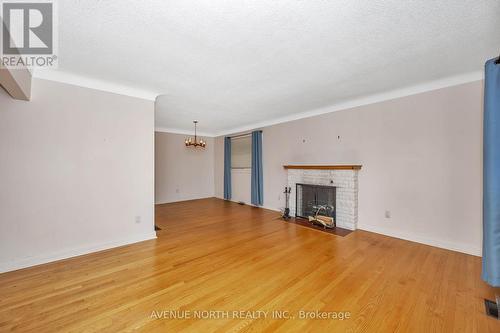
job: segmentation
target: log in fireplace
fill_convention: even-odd
[[[306,184],[296,183],[296,217],[305,218],[311,220],[311,217],[317,216],[318,210],[322,209],[319,213],[320,215],[332,218],[336,222],[336,187],[332,186]]]

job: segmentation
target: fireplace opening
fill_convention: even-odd
[[[296,217],[308,219],[312,223],[320,225],[326,228],[331,228],[335,227],[336,217],[336,187],[332,186],[303,184],[297,183],[296,186]]]

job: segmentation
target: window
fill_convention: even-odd
[[[231,141],[231,168],[236,169],[251,169],[252,140],[252,136],[244,136],[246,137],[234,138]]]

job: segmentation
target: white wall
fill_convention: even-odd
[[[185,135],[160,132],[155,132],[155,200],[156,204],[210,197],[214,196],[214,138],[204,138],[208,144],[204,149],[185,146],[184,141],[187,136]]]
[[[237,202],[243,202],[247,204],[251,204],[251,169],[244,168],[246,169],[231,169],[231,175],[232,193],[231,200]]]
[[[28,102],[14,100],[0,89],[0,271],[10,270],[138,241],[155,237],[154,228],[154,190],[153,186],[154,150],[154,102],[43,80],[35,79],[33,83],[32,100]]]
[[[482,81],[470,83],[346,110],[271,126],[263,128],[264,206],[277,209],[284,206],[283,189],[286,184],[286,171],[281,167],[285,164],[363,164],[359,179],[359,228],[473,254],[481,254],[482,212]],[[217,197],[223,197],[223,138],[219,136],[216,140],[215,176]],[[385,210],[391,211],[392,218],[385,218]]]

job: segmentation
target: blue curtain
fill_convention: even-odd
[[[489,284],[496,287],[500,287],[500,64],[495,64],[495,58],[486,62],[485,69],[485,88],[484,121],[484,140],[483,147],[484,151],[483,182],[483,237],[482,278]]]
[[[231,191],[231,138],[229,137],[225,137],[224,140],[224,199],[229,200],[231,199],[232,192]]]
[[[262,131],[253,131],[252,134],[252,154],[251,177],[251,204],[259,206],[263,205],[263,177],[262,154]]]

